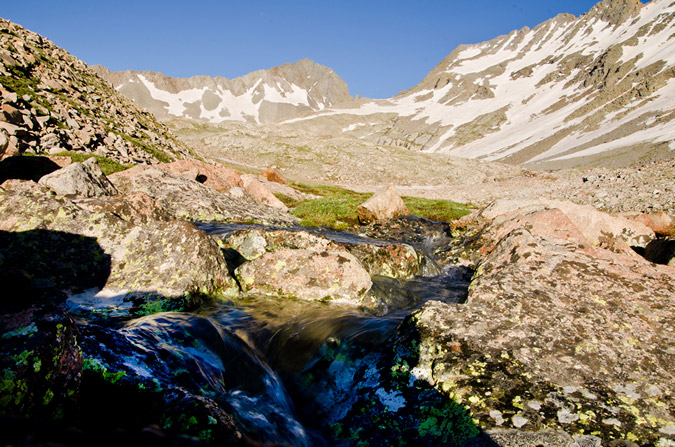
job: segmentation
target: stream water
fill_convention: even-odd
[[[415,441],[430,434],[438,437],[417,445],[433,445],[444,437],[442,432],[424,429],[429,421],[439,419],[443,412],[458,413],[455,407],[426,383],[415,378],[412,370],[417,358],[415,334],[407,323],[409,315],[430,299],[458,303],[466,299],[471,272],[466,267],[445,265],[434,258],[435,249],[449,241],[435,233],[411,236],[403,232],[405,240],[425,255],[425,267],[422,275],[406,280],[381,277],[373,278],[373,292],[389,302],[386,313],[334,307],[327,304],[274,299],[260,296],[247,296],[235,303],[212,304],[191,313],[181,312],[159,313],[131,321],[120,327],[107,327],[95,324],[84,325],[80,333],[84,352],[95,353],[94,370],[101,365],[108,371],[118,371],[120,382],[129,381],[134,389],[154,389],[161,393],[161,404],[149,403],[148,408],[158,407],[164,427],[190,428],[194,423],[197,437],[218,440],[218,430],[227,431],[233,423],[245,436],[258,442],[292,446],[355,445],[364,438],[368,444],[391,445]],[[373,239],[353,234],[317,229],[317,234],[335,241],[352,244],[373,243]],[[211,234],[224,234],[251,226],[202,224],[201,228]]]

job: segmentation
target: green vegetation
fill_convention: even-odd
[[[106,157],[98,155],[68,151],[57,154],[59,156],[69,156],[73,162],[82,162],[92,157],[96,158],[101,169],[104,174],[108,175],[128,169],[135,165],[124,165]]]
[[[337,229],[344,229],[358,224],[357,207],[371,197],[373,193],[361,193],[333,186],[311,186],[300,184],[292,184],[294,188],[304,193],[318,195],[322,198],[310,200],[296,200],[282,194],[277,194],[277,198],[289,207],[293,209],[291,213],[301,219],[301,224],[305,226],[328,226]],[[469,206],[450,201],[442,200],[433,200],[410,197],[403,197],[404,202],[414,215],[437,221],[452,221],[470,213]]]
[[[151,144],[141,139],[130,136],[123,133],[115,132],[120,136],[126,141],[132,144],[137,147],[156,158],[159,162],[166,163],[174,161],[174,159],[169,156],[165,153]]]
[[[10,72],[12,76],[0,76],[0,84],[8,90],[16,93],[20,97],[27,94],[30,95],[34,95],[39,81],[37,78],[32,77],[31,71],[32,67],[18,66],[17,65],[6,67],[6,70]]]

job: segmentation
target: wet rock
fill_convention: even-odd
[[[282,202],[265,186],[252,175],[244,174],[242,176],[243,186],[247,194],[257,203],[264,204],[277,209],[287,210],[286,205]]]
[[[236,272],[238,278],[245,292],[313,301],[323,301],[352,306],[361,305],[366,294],[372,286],[370,276],[354,256],[343,251],[322,251],[295,249],[284,249],[272,253],[268,253],[239,267]]]
[[[193,160],[180,160],[175,162],[156,165],[157,168],[167,173],[180,176],[197,181],[218,191],[226,193],[233,187],[242,187],[243,185],[240,174],[235,170],[209,164]]]
[[[185,313],[161,313],[132,321],[120,329],[115,329],[89,325],[82,328],[81,342],[84,358],[83,395],[89,396],[82,403],[85,418],[93,419],[93,423],[100,424],[107,419],[143,426],[154,424],[170,432],[193,436],[209,442],[243,442],[245,436],[254,441],[265,443],[275,442],[301,446],[309,445],[308,436],[295,418],[291,403],[287,399],[279,379],[248,345],[233,333],[207,318]],[[115,408],[125,408],[125,415],[109,414]],[[137,403],[129,407],[129,401]]]
[[[357,210],[360,222],[366,224],[378,221],[384,221],[411,214],[393,185],[389,185],[386,189],[380,191],[358,207]]]
[[[92,157],[81,163],[73,163],[66,167],[56,171],[41,178],[39,182],[41,184],[47,186],[59,195],[76,195],[86,197],[117,195],[117,191],[113,185],[102,172],[95,158]]]
[[[219,222],[254,221],[262,223],[271,223],[284,224],[293,223],[296,219],[285,212],[255,202],[247,197],[237,198],[219,192],[198,182],[164,172],[156,167],[138,166],[127,170],[113,174],[109,178],[118,190],[123,193],[144,192],[158,201],[164,207],[175,216],[187,218],[196,221],[215,221]]]
[[[353,317],[350,325],[338,322],[336,329],[326,340],[301,372],[290,377],[289,387],[299,403],[298,407],[305,419],[314,423],[337,445],[353,446],[362,445],[380,445],[459,446],[481,432],[463,406],[416,377],[411,369],[417,364],[418,350],[396,340],[409,336],[415,340],[415,335],[404,326],[398,331],[391,331],[391,325],[398,325],[397,321]],[[299,325],[298,333],[310,325]]]
[[[197,304],[207,295],[237,291],[234,281],[227,273],[227,268],[221,251],[213,240],[190,223],[171,218],[148,202],[148,197],[133,196],[125,203],[124,196],[91,198],[78,204],[59,196],[55,196],[43,187],[30,182],[21,182],[16,188],[0,191],[0,229],[16,239],[14,257],[23,252],[27,260],[37,247],[46,253],[49,245],[23,242],[20,236],[28,231],[39,229],[49,234],[43,237],[52,238],[52,245],[64,238],[61,234],[78,236],[84,242],[94,240],[96,245],[87,253],[87,245],[75,245],[64,253],[74,255],[59,264],[63,273],[53,276],[38,263],[27,263],[28,277],[46,278],[45,287],[70,294],[68,303],[72,311],[103,316],[125,316],[155,312],[161,310],[188,308]],[[83,253],[74,250],[81,246]]]

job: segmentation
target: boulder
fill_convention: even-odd
[[[296,222],[296,218],[281,210],[257,203],[247,196],[237,197],[230,194],[224,194],[193,180],[167,173],[154,167],[140,165],[130,169],[113,174],[109,178],[121,193],[143,192],[154,198],[168,211],[175,216],[197,221],[233,222],[242,221],[255,221],[259,223],[280,224],[288,224]]]
[[[4,129],[0,129],[0,157],[1,159],[9,145],[9,137]]]
[[[244,190],[255,202],[269,206],[278,209],[287,210],[286,205],[282,202],[266,187],[252,175],[245,174],[241,176],[243,183]]]
[[[198,304],[205,295],[237,294],[236,284],[229,275],[223,255],[214,240],[188,222],[176,219],[153,203],[152,199],[142,195],[89,198],[76,202],[52,194],[46,188],[31,182],[19,182],[15,188],[0,191],[0,229],[12,244],[11,259],[21,261],[19,271],[26,271],[26,289],[44,294],[67,293],[70,310],[81,313],[125,317],[165,310],[188,308]],[[35,257],[36,246],[44,256]]]
[[[657,213],[625,213],[620,215],[632,221],[640,223],[650,228],[658,235],[667,236],[675,234],[675,220],[667,214],[663,212]]]
[[[170,163],[156,165],[157,168],[167,173],[180,176],[197,181],[218,191],[226,193],[233,187],[242,187],[243,185],[240,174],[235,170],[209,164],[193,160],[181,160]]]
[[[267,181],[276,183],[284,185],[288,184],[275,169],[271,168],[261,173],[260,176],[266,180]]]
[[[60,195],[76,195],[85,197],[106,196],[115,195],[118,191],[103,173],[100,168],[96,159],[92,157],[81,163],[73,163],[50,174],[43,176],[39,181],[39,183],[48,187]]]
[[[534,215],[539,212],[558,209],[569,221],[563,225],[569,231],[576,233],[576,238],[580,232],[590,245],[599,245],[613,239],[621,240],[630,246],[645,247],[655,236],[654,232],[647,226],[641,223],[632,221],[622,217],[613,216],[599,211],[589,205],[578,205],[568,201],[546,200],[520,200],[500,199],[492,203],[483,209],[462,219],[463,223],[486,219],[492,222],[490,228],[495,229],[501,226],[500,234],[502,235],[519,226],[517,220],[527,215]],[[537,231],[558,231],[562,228],[554,222],[547,226],[545,219],[540,219]],[[576,231],[569,226],[576,227]]]
[[[244,291],[268,296],[292,298],[311,301],[322,301],[359,307],[372,285],[370,276],[354,256],[343,251],[321,251],[294,249],[284,249],[271,253],[267,253],[260,257],[244,264],[236,270],[236,274]]]
[[[101,425],[101,419],[130,420],[136,425],[164,427],[168,433],[185,435],[203,440],[202,445],[241,445],[247,443],[243,436],[249,436],[265,443],[283,443],[287,445],[307,446],[309,437],[297,421],[279,378],[261,359],[259,355],[232,331],[220,326],[213,319],[187,313],[167,312],[136,319],[119,328],[113,328],[90,325],[83,327],[79,338],[84,355],[83,394],[90,397],[82,402],[85,422]],[[119,408],[125,408],[124,415],[119,415]],[[168,445],[184,445],[179,441]]]
[[[388,187],[378,192],[365,202],[357,207],[359,221],[363,224],[368,224],[373,222],[390,220],[402,216],[409,215],[410,212],[393,185],[389,185]]]
[[[222,247],[235,249],[248,260],[252,260],[265,254],[285,249],[295,249],[319,251],[340,251],[354,255],[370,275],[378,275],[401,279],[411,278],[422,273],[423,258],[412,246],[402,243],[386,242],[352,236],[351,238],[335,241],[324,236],[312,234],[306,231],[249,229],[236,232],[222,239]]]
[[[559,210],[540,211],[556,214],[564,228],[545,230],[526,223],[506,233],[480,259],[470,287],[467,304],[459,305],[429,301],[411,317],[408,347],[419,350],[419,359],[411,374],[435,386],[436,390],[468,406],[474,417],[489,434],[498,429],[533,432],[562,431],[570,435],[593,433],[604,444],[628,435],[639,445],[653,445],[674,423],[671,390],[675,389],[675,380],[670,371],[674,358],[672,314],[675,310],[673,268],[652,264],[639,257],[573,242],[579,237]]]

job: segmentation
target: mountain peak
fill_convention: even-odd
[[[218,123],[224,121],[241,121],[259,123],[276,122],[323,109],[352,99],[346,83],[331,69],[306,58],[298,61],[254,72],[231,80],[221,77],[195,76],[187,79],[171,78],[158,73],[133,71],[111,72],[102,67],[96,67],[98,74],[113,84],[115,88],[160,118],[189,118]]]
[[[639,0],[604,0],[597,4],[590,10],[588,15],[591,17],[596,17],[611,24],[616,25],[623,23],[628,19],[637,15],[639,12],[643,5]]]

